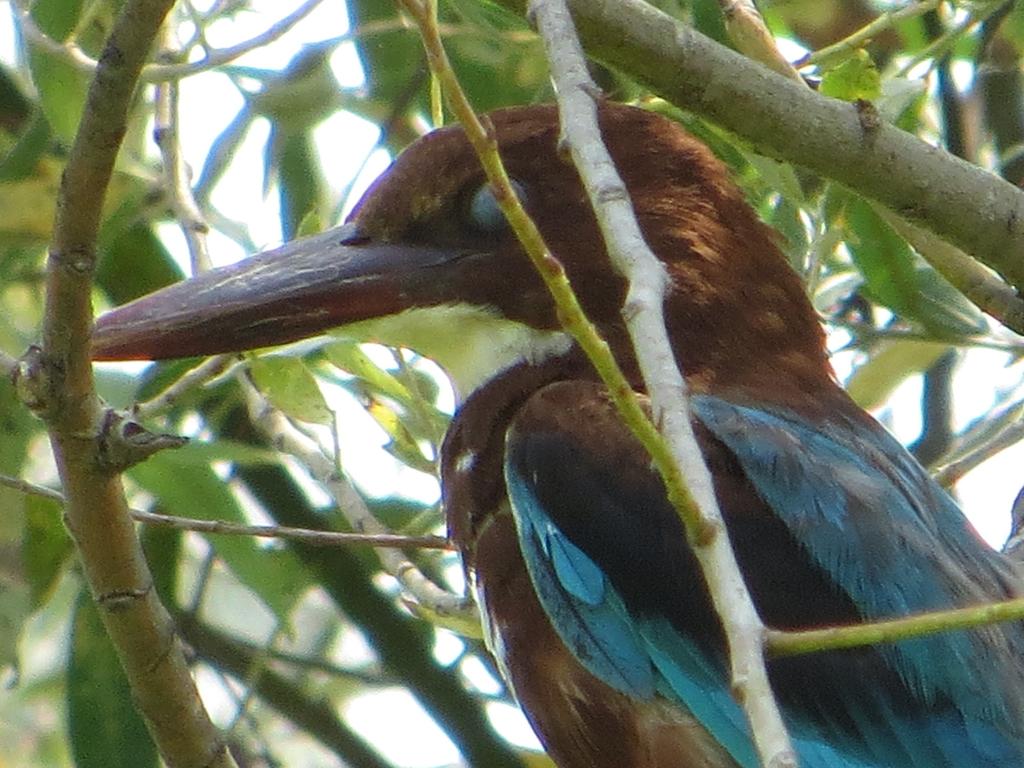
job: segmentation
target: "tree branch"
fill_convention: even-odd
[[[172,211],[179,224],[187,245],[193,275],[212,268],[207,242],[209,226],[195,201],[190,185],[189,170],[181,151],[179,136],[179,84],[176,79],[159,83],[156,88],[154,127],[154,137],[163,159],[162,168],[163,184],[167,190]],[[169,27],[164,28],[160,58],[174,59],[176,53],[171,47],[172,36]]]
[[[596,86],[591,79],[567,8],[562,0],[532,0],[529,10],[543,39],[558,97],[563,144],[567,144],[594,209],[612,264],[628,279],[629,287],[623,312],[652,405],[654,419],[671,452],[671,469],[658,466],[692,544],[728,642],[733,690],[747,715],[762,764],[774,766],[796,765],[796,758],[768,679],[763,644],[765,629],[744,582],[717,503],[711,476],[693,432],[686,384],[678,368],[666,328],[663,310],[667,278],[663,267],[643,239],[627,191],[602,141],[597,118]]]
[[[640,0],[568,0],[586,52],[606,64],[623,70],[674,104],[708,118],[753,143],[761,153],[805,167],[837,181],[946,238],[993,269],[1021,293],[1024,280],[1024,192],[984,170],[952,156],[891,125],[883,124],[868,133],[863,130],[855,105],[825,97],[718,44]],[[524,4],[518,0],[501,0],[503,4],[522,13]]]
[[[363,545],[386,548],[408,548],[449,550],[453,547],[446,538],[431,535],[415,536],[390,533],[367,534],[363,533],[340,532],[275,525],[249,525],[220,520],[210,520],[187,518],[133,509],[129,511],[134,521],[153,526],[211,534],[276,538],[303,542],[313,546],[334,546]],[[21,479],[0,474],[0,486],[11,488],[27,495],[37,496],[65,504],[65,498],[60,492]]]
[[[234,766],[234,762],[204,710],[172,622],[158,598],[130,517],[119,478],[102,467],[100,436],[104,416],[95,392],[88,349],[92,323],[90,296],[102,202],[125,130],[136,83],[164,18],[172,4],[171,0],[132,0],[124,5],[101,55],[62,179],[47,270],[47,286],[42,351],[21,363],[22,383],[35,394],[34,404],[50,428],[51,442],[67,499],[66,521],[77,547],[87,581],[131,685],[134,698],[165,761],[172,767]]]
[[[267,45],[283,36],[321,4],[322,0],[308,0],[293,12],[280,19],[262,32],[236,45],[221,49],[208,50],[205,57],[199,61],[171,64],[149,64],[144,66],[139,77],[140,81],[152,83],[177,80],[217,68]],[[51,54],[59,56],[83,71],[92,72],[98,68],[99,64],[73,42],[59,42],[46,35],[35,22],[31,15],[31,10],[28,0],[15,0],[21,33],[32,43],[41,47]]]
[[[272,406],[245,375],[239,375],[239,379],[252,422],[270,440],[277,450],[291,454],[332,497],[340,512],[358,533],[379,536],[389,532],[373,515],[363,499],[349,481],[339,470],[336,462],[326,455],[318,444],[295,428],[281,411]],[[412,596],[438,614],[459,613],[466,609],[466,599],[443,589],[428,578],[399,550],[379,549],[377,555],[385,571],[395,577]]]
[[[894,642],[938,633],[990,625],[999,622],[1020,620],[1024,615],[1024,598],[934,612],[885,621],[856,625],[799,631],[769,630],[767,646],[772,657],[782,657]]]
[[[833,66],[865,46],[881,34],[891,29],[901,22],[936,9],[940,5],[940,0],[919,0],[901,8],[891,9],[880,14],[867,24],[845,38],[812,52],[796,63],[798,67],[814,65],[820,68],[826,68]]]

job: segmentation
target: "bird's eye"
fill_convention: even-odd
[[[499,234],[507,228],[507,222],[502,212],[489,183],[485,182],[478,187],[469,198],[466,207],[466,216],[469,224],[476,230],[485,234]],[[515,180],[511,180],[511,184],[517,196],[521,202],[525,202],[526,198],[524,185]]]

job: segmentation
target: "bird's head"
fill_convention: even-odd
[[[465,392],[508,364],[565,353],[571,343],[560,329],[551,297],[502,216],[478,162],[460,127],[437,130],[412,144],[367,192],[345,225],[176,284],[100,317],[92,340],[95,359],[159,359],[237,351],[297,340],[339,326],[357,324],[361,337],[408,346],[438,359]],[[724,167],[707,148],[668,119],[637,108],[607,104],[599,110],[604,139],[631,196],[644,236],[671,273],[672,289],[665,303],[670,333],[687,374],[697,388],[744,387],[759,376],[779,381],[786,370],[796,388],[813,388],[829,377],[821,330],[800,283],[777,248],[772,231],[758,221]],[[626,284],[610,265],[595,219],[575,170],[560,151],[558,113],[553,105],[508,108],[490,114],[502,158],[519,194],[555,256],[561,260],[589,316],[597,323],[628,370],[632,365],[621,313]]]

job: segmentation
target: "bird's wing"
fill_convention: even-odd
[[[683,697],[687,707],[744,768],[756,767],[742,713],[733,700],[717,663],[687,638],[673,632],[670,651],[661,641],[662,620],[636,621],[605,570],[626,563],[635,564],[637,576],[657,569],[659,562],[642,547],[644,516],[633,512],[651,502],[664,507],[660,486],[649,473],[649,461],[640,448],[622,440],[629,436],[607,408],[599,389],[588,382],[564,382],[546,387],[523,407],[507,438],[505,476],[522,552],[539,600],[563,642],[590,672],[611,686],[637,699],[649,700],[660,690],[674,698],[661,665],[694,695]],[[572,434],[560,428],[534,429],[550,415],[564,417],[567,403],[579,417],[571,419],[585,434]],[[606,462],[593,445],[585,443],[594,432],[620,455]],[[640,484],[619,483],[614,470],[622,459],[629,464],[617,467],[627,473],[639,469]],[[601,550],[613,556],[615,564],[598,554]],[[598,538],[588,541],[585,528]],[[683,533],[675,522],[676,539]],[[679,666],[686,670],[682,676],[675,674]],[[563,526],[572,527],[576,535],[569,534]]]
[[[593,674],[638,699],[662,694],[685,705],[743,767],[756,765],[742,712],[730,696],[718,624],[708,606],[701,578],[680,526],[646,454],[620,422],[598,386],[588,382],[560,382],[534,395],[516,416],[507,439],[505,474],[523,554],[539,597],[563,641]],[[878,443],[876,453],[897,452],[882,469],[870,468],[880,457],[863,458],[852,443],[816,433],[799,421],[710,398],[698,398],[694,410],[706,428],[704,452],[730,453],[725,464],[713,468],[731,530],[746,531],[736,549],[763,613],[773,623],[772,589],[780,590],[795,616],[831,599],[840,607],[826,611],[827,621],[894,615],[963,603],[970,589],[984,594],[993,585],[966,570],[976,555],[982,572],[994,570],[992,553],[957,538],[971,536],[954,505],[918,478],[898,444]],[[1021,726],[1004,726],[1001,719],[1019,713],[1015,699],[992,690],[992,666],[990,637],[1021,645],[998,630],[986,633],[951,633],[882,649],[827,654],[775,663],[773,677],[804,766],[822,768],[902,765],[927,768],[951,765],[1008,766],[1020,763],[1021,745],[1006,734]],[[950,548],[961,568],[950,570],[939,554]],[[914,504],[939,503],[936,522]],[[747,490],[723,492],[740,474]],[[772,545],[781,536],[786,539],[784,551]],[[926,491],[924,503],[907,496]],[[814,624],[821,617],[809,614],[803,623]]]
[[[792,413],[737,404],[706,396],[694,398],[693,408],[700,422],[735,455],[756,492],[781,520],[808,555],[851,601],[865,620],[876,620],[1015,597],[1021,588],[1004,558],[983,542],[952,499],[885,429],[856,411],[837,412],[825,422],[812,424]],[[953,703],[941,727],[928,727],[929,749],[936,746],[950,765],[1019,765],[1024,761],[1024,675],[1020,672],[1024,651],[1024,625],[1018,622],[969,631],[948,632],[882,646],[879,650],[889,666],[922,702]],[[905,745],[914,756],[913,736]]]

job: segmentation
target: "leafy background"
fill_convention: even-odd
[[[188,644],[206,702],[244,765],[457,765],[460,754],[494,754],[495,764],[545,765],[474,633],[472,617],[443,617],[414,601],[367,547],[329,548],[145,526],[139,528],[160,594]],[[324,1],[297,27],[218,67],[187,63],[251,38],[297,5],[224,1],[179,4],[170,20],[161,62],[181,64],[180,132],[216,260],[223,261],[335,223],[392,155],[429,128],[431,83],[417,36],[389,0]],[[762,217],[774,226],[829,330],[835,364],[857,399],[889,423],[927,466],[981,467],[956,487],[984,486],[968,509],[997,546],[1005,535],[1020,476],[1019,426],[1024,394],[1021,338],[992,323],[931,269],[857,195],[801,170],[757,155],[730,132],[654,98],[626,74],[595,66],[594,76],[615,99],[642,101],[682,122],[726,160]],[[0,485],[0,663],[8,688],[0,698],[0,765],[148,766],[158,764],[62,526],[60,502]],[[269,401],[313,436],[330,459],[337,439],[342,465],[373,515],[391,530],[414,535],[442,531],[433,464],[454,400],[442,372],[412,350],[387,350],[343,333],[279,352],[247,357],[243,363]],[[1024,11],[1013,2],[922,3],[933,9],[888,26],[870,42],[803,70],[829,96],[873,102],[881,117],[1017,183],[1024,179],[1020,59],[1024,44]],[[41,0],[0,4],[10,23],[0,78],[0,349],[15,356],[37,339],[42,309],[43,268],[56,191],[90,77],[88,58],[96,56],[120,4],[114,0]],[[127,473],[133,508],[186,517],[344,530],[351,526],[301,462],[275,452],[248,412],[236,377],[224,373],[146,413],[148,427],[195,438],[187,448],[161,453]],[[153,88],[141,90],[105,208],[94,302],[97,309],[122,303],[182,277],[187,261],[153,137]],[[441,24],[456,70],[479,110],[552,98],[539,42],[521,18],[481,0],[453,0],[440,5]],[[788,54],[824,49],[900,4],[853,0],[791,0],[761,3],[765,18]],[[4,378],[0,383],[0,474],[51,486],[56,480],[42,428]],[[181,377],[196,360],[139,367],[101,367],[100,393],[116,407],[149,400]],[[718,2],[666,0],[658,7],[726,43]],[[408,554],[424,576],[444,589],[462,590],[452,555],[425,550]]]

